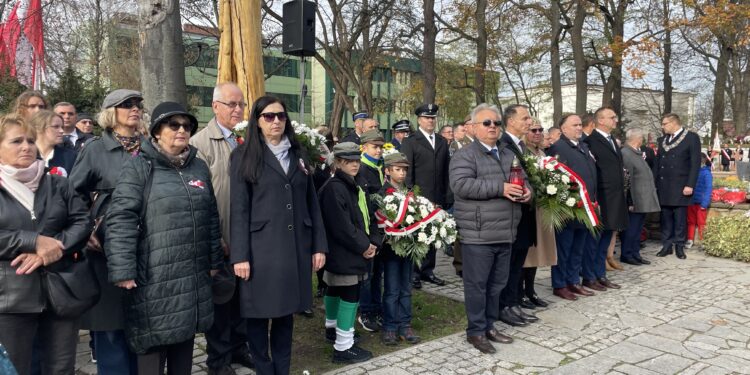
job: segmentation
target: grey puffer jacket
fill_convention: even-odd
[[[213,323],[213,308],[210,269],[220,269],[223,257],[220,241],[221,235],[216,203],[212,188],[209,169],[203,160],[196,158],[197,151],[192,145],[185,167],[176,168],[148,142],[143,142],[141,154],[125,163],[107,214],[107,241],[105,245],[110,283],[134,279],[137,287],[127,292],[124,303],[125,311],[125,330],[129,345],[134,352],[143,353],[152,347],[177,343],[190,339],[198,332],[206,332]],[[151,185],[143,222],[139,230],[140,216],[150,172]]]
[[[516,240],[517,229],[521,216],[521,204],[513,202],[503,197],[504,184],[508,179],[514,155],[512,151],[502,146],[498,148],[500,159],[499,163],[480,141],[476,140],[457,151],[452,157],[449,170],[450,186],[454,194],[454,214],[459,232],[461,243],[472,244],[489,244],[512,243]]]

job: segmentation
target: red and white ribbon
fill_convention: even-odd
[[[377,223],[379,228],[383,228],[386,234],[393,236],[404,236],[409,235],[435,220],[442,214],[443,210],[439,208],[436,208],[421,220],[417,221],[406,227],[402,228],[400,226],[408,214],[408,208],[409,204],[414,198],[413,193],[409,192],[399,206],[395,220],[396,221],[391,221],[379,210],[375,212]]]
[[[590,222],[591,226],[598,226],[600,223],[599,219],[594,209],[594,205],[591,201],[590,197],[585,184],[580,176],[579,176],[570,168],[553,157],[546,157],[542,159],[542,167],[545,168],[549,163],[553,169],[561,172],[566,175],[577,184],[580,190],[581,200]]]

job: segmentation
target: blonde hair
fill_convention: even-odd
[[[111,107],[105,109],[98,113],[97,117],[97,121],[103,130],[113,130],[118,124],[116,118],[116,107]],[[141,118],[137,127],[136,126],[136,131],[142,134],[147,134],[148,127],[144,119],[146,114],[144,113]]]
[[[8,129],[13,126],[20,126],[24,131],[25,129],[26,134],[31,135],[36,139],[36,131],[25,119],[22,114],[12,113],[0,117],[0,142],[2,142]]]
[[[28,121],[29,125],[33,127],[36,131],[38,133],[45,131],[47,127],[51,124],[53,119],[56,117],[60,118],[62,121],[62,117],[54,112],[49,110],[41,110],[30,117]]]
[[[27,90],[20,94],[16,99],[13,106],[13,113],[19,114],[26,115],[27,111],[26,106],[32,97],[37,97],[41,99],[46,107],[49,107],[49,103],[45,97],[40,91],[32,90]]]

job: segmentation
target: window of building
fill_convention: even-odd
[[[211,107],[213,99],[213,87],[197,86],[187,86],[186,90],[188,102],[193,106],[207,107]]]

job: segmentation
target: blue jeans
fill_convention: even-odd
[[[621,259],[628,259],[632,260],[641,258],[640,253],[640,236],[645,219],[645,213],[631,213],[629,215],[629,221],[628,228],[622,233],[621,242]]]
[[[582,276],[586,280],[594,280],[606,277],[606,259],[609,246],[614,232],[611,230],[604,230],[597,235],[599,236],[594,236],[589,233],[586,247],[584,251],[583,268]]]
[[[380,256],[376,256],[371,263],[367,279],[361,283],[360,296],[360,310],[362,314],[373,314],[377,315],[382,314],[382,292],[383,264],[382,258]]]
[[[413,264],[409,259],[399,258],[384,260],[384,282],[383,305],[384,314],[383,329],[389,331],[394,331],[410,327],[412,318],[411,301],[411,295]]]
[[[555,233],[558,260],[557,265],[553,266],[551,271],[553,288],[557,289],[566,287],[568,285],[580,284],[580,276],[582,265],[582,256],[589,236],[587,228],[579,228],[572,226],[568,226],[561,231]]]
[[[91,331],[97,362],[97,373],[111,375],[137,375],[137,356],[129,350],[123,329],[115,331]]]

